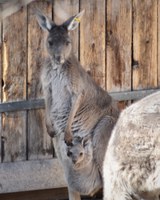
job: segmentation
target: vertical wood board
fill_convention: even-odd
[[[21,9],[20,11],[7,18],[3,21],[3,80],[4,84],[3,91],[3,102],[10,101],[14,101],[19,100],[26,99],[26,62],[27,54],[26,50],[27,42],[26,38],[27,28],[27,14],[26,9]],[[4,155],[3,162],[10,162],[22,160],[26,160],[26,112],[4,113],[2,121],[3,125],[2,129],[2,135],[4,138],[4,149],[5,153]]]
[[[113,91],[111,92],[119,91],[123,91],[130,90],[131,88],[131,54],[132,32],[132,4],[130,0],[108,0],[107,3],[107,38],[106,36],[107,42],[107,52],[106,50],[107,58],[107,64],[106,85],[108,91]]]
[[[133,0],[133,89],[138,89],[153,88],[157,87],[157,1],[155,0],[149,0],[145,1]]]
[[[158,64],[157,62],[157,67],[158,73],[157,74],[158,78],[157,76],[158,84],[159,87],[160,85],[160,1],[158,0],[157,7],[158,21],[157,20],[158,28],[157,26],[158,30],[158,35],[157,42],[158,40],[157,44],[158,46],[157,51],[158,49],[157,56],[157,60]]]
[[[0,20],[0,104],[2,101],[2,23]],[[2,136],[2,115],[0,112],[0,163],[1,161],[1,157],[2,149],[1,151]]]
[[[104,88],[105,88],[105,0],[95,0],[91,1],[81,0],[80,3],[80,10],[86,9],[85,10],[85,12],[80,24],[80,61],[83,67],[89,72],[90,72],[93,77],[98,84]]]
[[[52,17],[52,3],[39,1],[31,3],[28,7],[28,99],[34,99],[43,97],[41,83],[40,79],[41,69],[43,67],[46,51],[44,46],[45,44],[44,36],[45,34],[39,26],[37,22],[36,17],[34,11],[38,7],[42,12],[48,16]],[[47,158],[51,158],[53,155],[53,150],[52,143],[51,139],[47,133],[45,123],[45,112],[44,108],[39,110],[32,110],[28,112],[28,156],[29,160]]]

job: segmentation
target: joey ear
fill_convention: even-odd
[[[55,26],[54,22],[48,17],[43,14],[40,10],[36,9],[35,13],[36,15],[37,20],[41,28],[44,30],[50,31],[51,30],[53,26]]]
[[[83,11],[82,11],[76,15],[71,17],[72,18],[69,18],[65,23],[64,21],[63,25],[67,26],[68,31],[69,31],[73,30],[77,28],[83,15],[85,11],[84,9]]]

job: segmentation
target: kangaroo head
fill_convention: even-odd
[[[36,13],[37,19],[39,24],[42,29],[48,32],[48,36],[46,40],[46,45],[49,55],[53,61],[57,64],[62,64],[68,59],[70,55],[72,50],[72,46],[71,39],[69,33],[71,31],[77,28],[81,18],[83,15],[84,11],[81,12],[76,15],[71,17],[61,25],[57,25],[49,18],[43,14],[38,10]]]
[[[92,144],[92,140],[90,135],[88,135],[82,138],[78,136],[73,137],[72,143],[69,147],[68,145],[67,154],[69,158],[70,158],[75,169],[79,169],[84,167],[88,165],[92,160],[93,156]]]

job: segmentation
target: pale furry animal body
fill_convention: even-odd
[[[114,129],[110,140],[108,146],[106,153],[103,167],[104,179],[104,200],[138,200],[142,199],[151,200],[159,200],[160,190],[160,92],[157,92],[139,101],[125,109],[121,114]]]
[[[112,99],[107,92],[97,85],[94,81],[81,66],[79,62],[72,52],[72,45],[69,32],[77,27],[83,14],[83,11],[69,19],[61,25],[57,25],[39,11],[37,13],[37,19],[41,27],[48,32],[48,36],[46,40],[46,45],[48,53],[48,58],[45,63],[42,72],[42,83],[46,109],[46,125],[49,135],[54,138],[54,145],[59,159],[63,166],[68,186],[70,200],[80,200],[80,194],[93,194],[96,190],[102,186],[102,180],[94,166],[84,168],[77,172],[72,167],[70,159],[67,155],[67,147],[64,140],[64,137],[67,143],[72,143],[72,134],[83,136],[90,134],[97,135],[93,143],[94,148],[97,148],[96,155],[98,162],[102,165],[105,149],[101,149],[101,145],[99,143],[102,137],[98,134],[101,130],[104,136],[105,147],[106,146],[112,129],[116,120],[119,112],[114,108]]]

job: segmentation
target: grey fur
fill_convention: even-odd
[[[134,199],[139,200],[143,199],[148,200],[159,200],[160,190],[160,91],[145,98],[125,109],[121,114],[113,131],[109,142],[104,161],[103,169],[104,179],[104,200],[132,200]]]
[[[76,136],[74,137],[71,145],[68,146],[67,153],[68,157],[72,160],[73,168],[78,169],[83,168],[89,164],[89,163],[93,163],[92,165],[94,164],[93,161],[93,152],[92,141],[91,134],[88,135],[81,138],[82,137]]]
[[[48,36],[46,40],[46,45],[48,53],[48,58],[45,63],[42,72],[42,84],[46,107],[46,124],[49,135],[54,138],[54,144],[58,157],[62,164],[68,185],[69,195],[69,200],[76,200],[80,199],[80,194],[92,194],[102,186],[102,181],[96,166],[94,163],[94,158],[99,159],[99,165],[102,166],[102,162],[105,150],[110,133],[117,118],[119,113],[114,106],[114,103],[108,93],[98,86],[91,77],[81,66],[77,59],[72,52],[72,43],[68,32],[76,28],[83,14],[83,11],[72,17],[61,25],[57,25],[39,11],[38,11],[36,16],[41,27],[48,32]],[[69,144],[72,142],[73,136],[84,136],[92,133],[95,137],[89,151],[93,150],[94,157],[90,163],[82,168],[78,169],[74,169],[71,159],[67,155],[67,147],[65,141]],[[102,150],[99,143],[101,142],[100,130],[104,136],[105,146]],[[114,123],[109,124],[110,118]],[[97,148],[95,152],[94,151]]]

